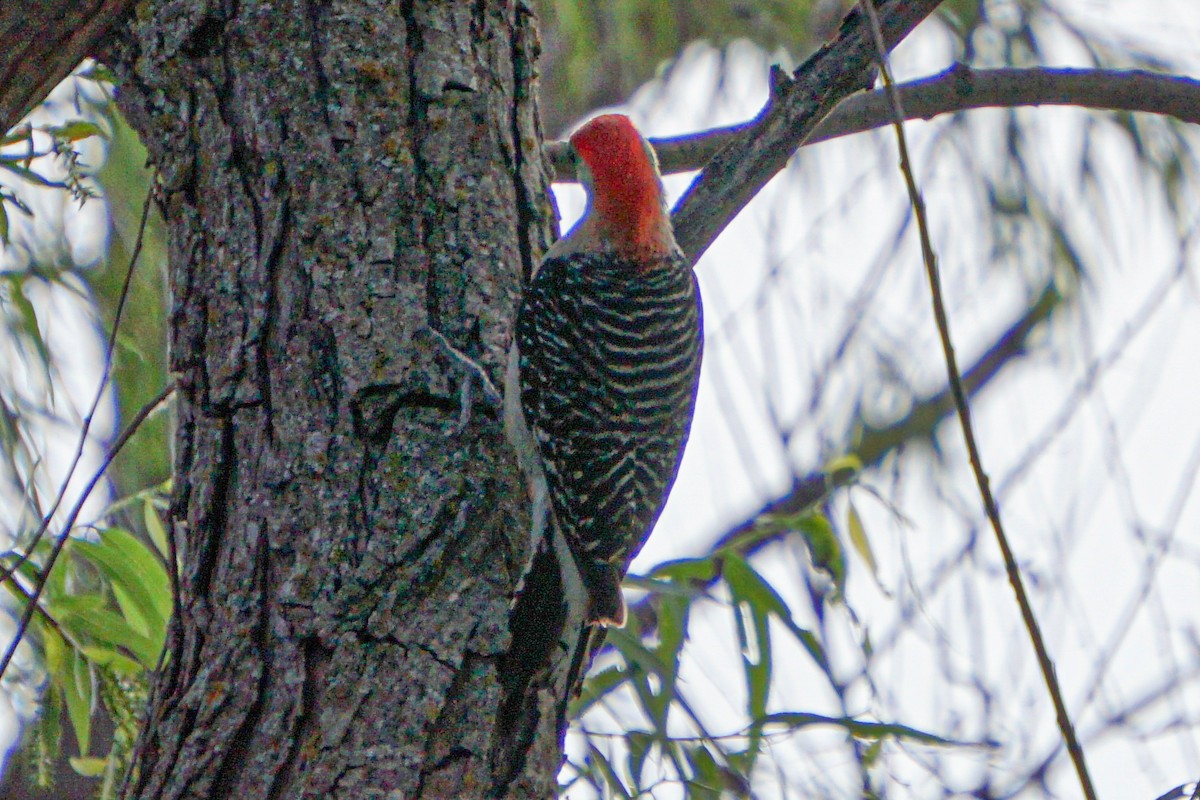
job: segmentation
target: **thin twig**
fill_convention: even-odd
[[[137,238],[130,259],[130,265],[125,278],[114,314],[113,324],[106,346],[101,380],[90,408],[83,419],[74,456],[52,505],[43,517],[26,550],[11,567],[0,571],[0,583],[7,579],[31,556],[64,499],[86,446],[91,425],[111,376],[112,360],[117,335],[124,308],[131,286],[133,274],[142,248],[153,192],[149,191],[143,206]]]
[[[116,457],[150,414],[175,391],[175,383],[169,383],[158,395],[143,406],[108,449],[102,462],[85,487],[66,518],[62,534],[56,540],[53,548],[29,597],[30,601],[23,614],[13,639],[0,662],[0,678],[2,678],[27,628],[35,608],[55,563],[70,537],[70,533],[89,496]],[[10,575],[5,580],[16,580]]]
[[[82,647],[53,617],[39,602],[37,610],[45,622],[69,644],[77,651],[81,651]],[[32,602],[32,594],[18,581],[17,576],[13,575],[5,583],[17,594],[26,599],[26,601]]]
[[[112,357],[121,319],[143,243],[153,192],[151,188],[144,204],[136,242],[130,257],[129,267],[114,314],[112,328],[107,342],[101,380],[91,407],[83,420],[76,454],[53,504],[44,517],[26,552],[19,556],[15,564],[0,576],[0,580],[9,580],[16,570],[30,557],[64,498],[71,478],[81,458],[91,423],[111,376]],[[98,469],[84,488],[70,512],[47,560],[42,569],[41,578],[35,583],[31,598],[23,613],[13,638],[0,662],[0,679],[4,675],[25,633],[55,562],[65,546],[72,528],[89,496],[115,457],[149,414],[174,391],[174,384],[169,384],[155,399],[141,409],[108,450]]]
[[[933,309],[945,359],[949,380],[968,452],[970,463],[990,522],[1002,555],[1007,575],[1016,596],[1022,617],[1036,652],[1037,660],[1055,708],[1058,725],[1087,800],[1096,800],[1096,794],[1086,765],[1083,750],[1078,740],[1057,679],[1054,666],[1026,591],[1022,576],[1001,521],[998,505],[992,493],[976,442],[965,390],[952,344],[939,273],[929,234],[924,202],[916,185],[904,133],[904,112],[887,64],[887,50],[874,8],[874,0],[858,0],[868,17],[876,43],[882,79],[892,105],[901,167],[918,229],[922,254],[930,286]]]

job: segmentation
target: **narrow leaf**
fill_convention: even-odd
[[[80,120],[76,120],[63,125],[50,128],[46,131],[58,138],[73,142],[94,136],[104,137],[104,131],[99,126],[92,122]]]
[[[81,754],[86,755],[90,746],[90,725],[92,709],[93,684],[91,669],[86,660],[78,653],[72,653],[69,659],[70,668],[63,676],[64,697],[68,714]]]
[[[847,521],[848,533],[852,545],[867,565],[872,574],[877,577],[877,563],[860,517],[852,501],[849,505]]]
[[[830,717],[822,715],[802,712],[786,712],[768,715],[760,720],[760,725],[781,724],[793,730],[816,725],[830,725],[842,727],[857,738],[872,740],[888,736],[909,739],[929,744],[945,745],[962,744],[942,737],[901,724],[871,722],[845,717]]]
[[[118,528],[110,528],[102,532],[99,542],[76,541],[76,550],[98,568],[111,583],[122,612],[135,630],[152,641],[160,643],[165,638],[166,622],[171,612],[171,598],[168,578],[160,562],[147,547],[128,532]]]
[[[108,759],[104,757],[69,757],[69,763],[73,770],[78,774],[85,777],[97,777],[103,774],[108,767]]]
[[[101,666],[122,676],[134,677],[145,671],[144,667],[136,661],[122,654],[116,650],[96,645],[89,645],[82,648],[82,653],[94,665]]]
[[[589,745],[589,759],[592,763],[612,794],[625,800],[632,800],[631,796],[620,779],[609,761],[594,745]]]
[[[163,560],[169,563],[170,551],[166,530],[155,507],[152,496],[147,496],[143,504],[143,516],[148,534]]]

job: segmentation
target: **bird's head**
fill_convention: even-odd
[[[657,160],[653,150],[625,115],[606,114],[588,121],[570,137],[580,179],[588,193],[588,207],[578,232],[605,249],[636,257],[654,257],[668,254],[676,247],[665,202]]]

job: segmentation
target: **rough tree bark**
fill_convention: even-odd
[[[468,3],[375,1],[238,3],[175,0],[145,3],[109,61],[121,77],[119,104],[147,145],[161,176],[161,206],[170,231],[171,353],[179,388],[172,523],[181,558],[180,601],[166,672],[157,687],[130,796],[146,798],[552,797],[560,752],[556,724],[533,725],[517,751],[494,742],[509,626],[509,600],[528,552],[522,488],[496,412],[438,336],[442,334],[500,382],[519,286],[548,237],[551,221],[533,88],[537,34],[526,2],[499,0]]]

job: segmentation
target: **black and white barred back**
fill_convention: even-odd
[[[554,516],[573,553],[590,598],[591,621],[621,619],[620,582],[630,562],[642,546],[661,511],[676,475],[693,414],[702,352],[701,305],[695,278],[687,261],[678,253],[648,262],[634,262],[612,254],[572,254],[544,261],[525,293],[515,329],[520,356],[521,406],[542,460]]]

